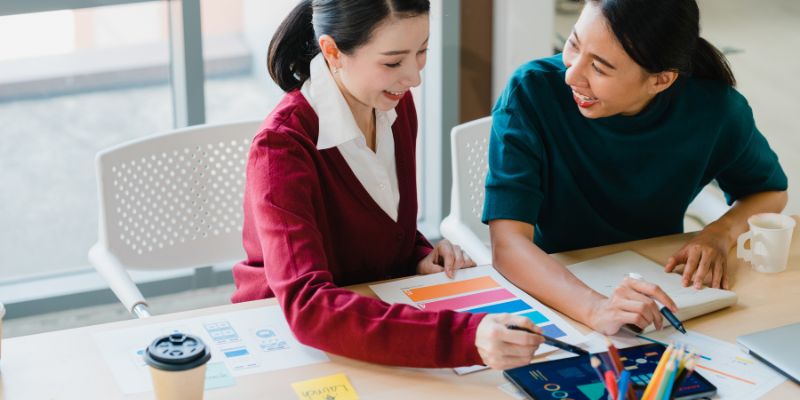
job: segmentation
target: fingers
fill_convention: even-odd
[[[529,329],[535,332],[541,333],[541,328],[537,327],[527,318],[508,314],[494,314],[485,316],[479,325],[476,334],[475,344],[485,364],[496,369],[505,369],[529,363],[535,351],[544,340],[541,336],[522,331],[509,329],[507,325],[515,325]]]
[[[433,258],[433,262],[441,266],[448,277],[453,278],[457,269],[473,266],[475,266],[475,262],[466,254],[460,246],[452,244],[452,243],[445,239],[438,243],[435,249],[437,252],[437,256]]]
[[[730,284],[729,280],[728,275],[729,274],[725,273],[722,278],[722,288],[728,290],[730,289]]]
[[[686,260],[682,278],[682,283],[684,287],[688,287],[692,283],[692,278],[696,270],[697,270],[701,255],[700,252],[695,248],[693,247],[688,249],[687,262]]]
[[[657,300],[673,312],[677,312],[678,310],[677,306],[670,296],[666,294],[661,287],[650,282],[635,280],[637,279],[625,278],[624,284],[629,286],[639,293],[643,294],[648,297]]]
[[[687,259],[686,254],[687,256],[687,248],[684,247],[668,259],[668,260],[665,266],[665,272],[670,273],[674,271],[677,266],[686,263]]]
[[[718,258],[714,263],[711,282],[711,288],[720,288],[722,285],[722,281],[724,273],[725,273],[724,262],[722,258]]]
[[[643,324],[642,329],[652,323],[660,330],[662,326],[662,320],[659,308],[656,304],[649,296],[637,291],[633,287],[623,284],[615,290],[611,301],[612,305],[621,316],[627,318],[618,322],[631,323],[636,325]],[[649,283],[632,280],[633,282],[625,282],[628,283]],[[637,316],[638,318],[631,319],[630,313]]]
[[[703,284],[707,275],[712,271],[713,265],[715,261],[714,254],[713,250],[709,249],[704,249],[701,253],[701,257],[698,263],[698,266],[692,278],[694,288],[699,290],[703,288]]]
[[[463,267],[472,267],[476,266],[476,262],[465,252],[461,252],[463,253],[464,261]]]

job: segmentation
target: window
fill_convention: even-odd
[[[0,82],[0,115],[2,138],[0,145],[0,237],[0,281],[88,268],[87,251],[97,238],[97,211],[94,156],[99,150],[142,136],[169,129],[173,126],[172,109],[169,84],[169,50],[166,9],[163,2],[145,2],[133,4],[0,16]]]

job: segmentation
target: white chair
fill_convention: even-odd
[[[488,146],[492,120],[490,116],[456,126],[451,130],[451,149],[453,180],[451,192],[451,213],[441,222],[440,231],[443,237],[460,246],[480,265],[491,263],[491,244],[488,226],[481,222],[482,210],[484,199],[484,184],[488,169]],[[699,229],[719,218],[729,208],[721,198],[721,191],[712,183],[706,187],[690,205],[685,218],[686,223],[692,230]]]
[[[492,117],[486,117],[462,124],[454,127],[451,132],[451,151],[453,180],[451,194],[451,213],[441,222],[440,231],[443,237],[458,245],[479,265],[490,264],[492,259],[491,254],[489,230],[487,226],[481,222],[482,210],[484,199],[484,184],[488,169],[488,145],[492,121]]]
[[[126,308],[140,318],[150,316],[145,300],[125,269],[156,270],[198,267],[243,259],[242,236],[242,206],[246,160],[250,144],[260,125],[260,120],[226,124],[193,126],[126,143],[101,152],[96,157],[99,198],[99,240],[89,251],[89,260]]]
[[[705,187],[689,205],[684,220],[684,231],[688,232],[698,230],[715,221],[728,211],[729,207],[724,200],[724,194],[715,181]]]

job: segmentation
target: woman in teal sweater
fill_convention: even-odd
[[[684,286],[727,288],[726,259],[738,235],[747,229],[746,218],[758,212],[780,212],[786,204],[787,179],[766,140],[755,126],[751,109],[743,96],[734,89],[735,81],[722,53],[699,36],[699,11],[695,0],[652,1],[646,0],[588,0],[560,56],[529,62],[516,71],[494,109],[483,220],[490,225],[494,263],[498,270],[535,297],[602,333],[613,334],[626,324],[662,327],[661,315],[651,297],[677,311],[674,302],[656,285],[626,279],[609,299],[589,288],[546,253],[570,250],[683,232],[683,217],[690,202],[711,180],[716,180],[732,206],[726,214],[703,229],[668,260],[665,270],[682,269]]]

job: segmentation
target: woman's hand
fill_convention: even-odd
[[[417,264],[417,274],[430,274],[444,271],[449,278],[453,278],[457,269],[475,266],[475,262],[457,245],[453,244],[447,240],[441,240],[429,254]]]
[[[669,258],[664,268],[665,272],[673,272],[679,265],[684,264],[682,272],[682,281],[684,288],[693,285],[695,289],[702,289],[704,282],[708,282],[711,287],[729,289],[729,282],[726,270],[728,253],[731,247],[727,233],[723,232],[716,232],[717,230],[713,225],[709,225]]]
[[[653,299],[657,299],[673,312],[677,312],[677,307],[672,300],[658,285],[626,277],[622,284],[614,290],[611,297],[597,303],[591,312],[589,324],[591,328],[606,335],[616,334],[622,327],[629,324],[634,325],[642,329],[653,323],[658,331],[662,328],[663,322],[661,313]]]
[[[539,346],[544,340],[541,336],[522,331],[507,329],[508,324],[527,328],[538,333],[542,333],[542,329],[534,325],[529,318],[508,314],[487,314],[478,326],[475,341],[475,345],[485,365],[497,370],[503,370],[529,364]]]

